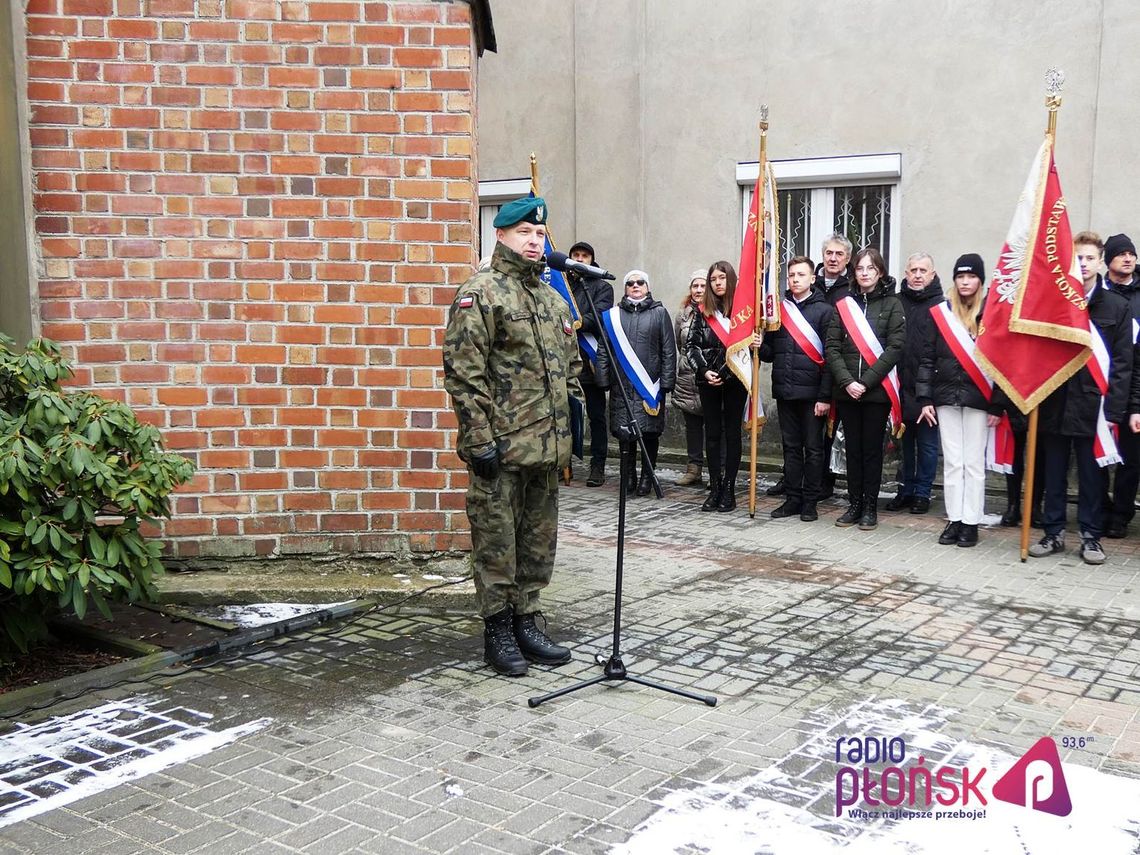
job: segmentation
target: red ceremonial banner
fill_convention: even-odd
[[[1013,218],[993,279],[977,340],[977,359],[1022,412],[1029,412],[1085,364],[1089,354],[1089,322],[1080,269],[1075,256],[1067,210],[1053,156],[1051,136],[1047,135],[1036,157]]]

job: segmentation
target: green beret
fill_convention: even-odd
[[[493,224],[494,228],[508,228],[520,222],[524,221],[534,224],[545,224],[547,216],[547,207],[543,197],[527,196],[512,201],[502,206],[495,218]]]

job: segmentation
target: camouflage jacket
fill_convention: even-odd
[[[543,263],[531,262],[499,242],[494,251],[490,270],[476,274],[459,288],[450,311],[443,348],[444,384],[452,399],[459,423],[458,452],[462,460],[493,443],[498,445],[504,467],[568,466],[571,450],[570,396],[583,400],[580,382],[581,359],[567,304],[541,277]]]

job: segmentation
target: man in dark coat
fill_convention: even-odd
[[[773,363],[772,375],[773,395],[777,402],[783,449],[786,497],[782,505],[772,511],[773,519],[798,515],[803,522],[818,520],[817,504],[824,470],[823,449],[825,421],[831,404],[832,378],[823,359],[822,344],[835,311],[820,291],[813,288],[814,268],[811,259],[799,255],[788,262],[788,290],[785,301],[786,308],[781,328],[765,336],[759,354],[761,360]],[[790,315],[797,311],[815,337],[805,336],[808,347],[801,346],[793,330],[801,337],[805,334]]]
[[[1126,422],[1133,362],[1132,316],[1127,299],[1105,287],[1099,272],[1103,253],[1103,242],[1093,232],[1081,232],[1073,240],[1084,280],[1089,316],[1097,334],[1101,336],[1110,359],[1107,394],[1103,398],[1087,366],[1081,368],[1041,404],[1039,414],[1039,441],[1044,447],[1045,485],[1043,521],[1044,537],[1029,549],[1029,556],[1040,557],[1063,552],[1066,515],[1067,472],[1071,452],[1075,452],[1078,478],[1078,498],[1077,513],[1081,539],[1080,556],[1088,564],[1103,564],[1106,558],[1099,539],[1103,533],[1105,474],[1096,459],[1095,445],[1098,419],[1103,400],[1104,415],[1110,424],[1120,425]]]
[[[834,307],[838,299],[850,294],[853,277],[850,266],[853,249],[851,241],[842,234],[833,233],[824,240],[821,249],[823,260],[816,270],[815,288],[823,295],[828,304]],[[830,469],[830,460],[832,452],[833,438],[824,428],[824,472],[820,500],[825,500],[833,497],[836,476]]]
[[[1122,430],[1117,441],[1123,462],[1115,469],[1112,495],[1106,500],[1109,513],[1105,533],[1108,538],[1124,538],[1128,527],[1135,514],[1135,501],[1140,483],[1140,438],[1130,430]],[[1140,321],[1140,276],[1136,271],[1137,254],[1135,245],[1126,234],[1115,234],[1105,240],[1106,287],[1128,299],[1133,322]]]
[[[906,341],[898,368],[905,428],[901,441],[902,461],[899,473],[900,488],[898,494],[885,506],[888,511],[898,511],[908,507],[914,515],[929,511],[933,481],[936,475],[939,447],[938,427],[918,421],[920,410],[915,389],[922,347],[929,334],[930,310],[946,298],[932,258],[927,252],[911,254],[907,261],[906,276],[899,294],[906,320]]]
[[[570,271],[569,278],[573,296],[581,317],[578,337],[582,358],[581,384],[585,395],[586,409],[590,438],[590,470],[586,484],[589,488],[604,485],[608,442],[606,426],[606,390],[595,381],[596,365],[591,350],[596,350],[590,342],[591,337],[595,342],[601,337],[599,317],[593,312],[603,313],[612,308],[614,301],[613,287],[606,281],[595,277],[585,277]],[[572,245],[568,254],[572,260],[597,267],[594,249],[588,242],[580,241]],[[589,298],[593,298],[593,309]]]

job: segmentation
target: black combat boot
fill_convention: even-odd
[[[484,620],[485,624],[484,639],[485,644],[484,659],[497,673],[508,676],[525,676],[527,672],[527,663],[519,648],[512,625],[512,609],[508,607]]]
[[[863,515],[863,507],[862,502],[858,502],[851,500],[847,511],[836,520],[835,525],[841,527],[849,527],[858,523]]]
[[[735,473],[733,473],[731,478],[726,476],[722,482],[721,487],[720,494],[716,509],[719,512],[725,513],[733,511],[736,507],[735,486]]]
[[[978,524],[963,524],[960,529],[957,540],[957,547],[971,548],[978,544]]]
[[[547,665],[560,665],[569,662],[571,658],[571,651],[566,647],[556,644],[537,627],[534,613],[513,616],[513,628],[518,647],[524,657],[531,662]]]
[[[712,472],[710,476],[709,484],[710,488],[708,496],[701,506],[701,510],[707,512],[715,511],[719,502],[721,489],[721,479],[719,473]]]

